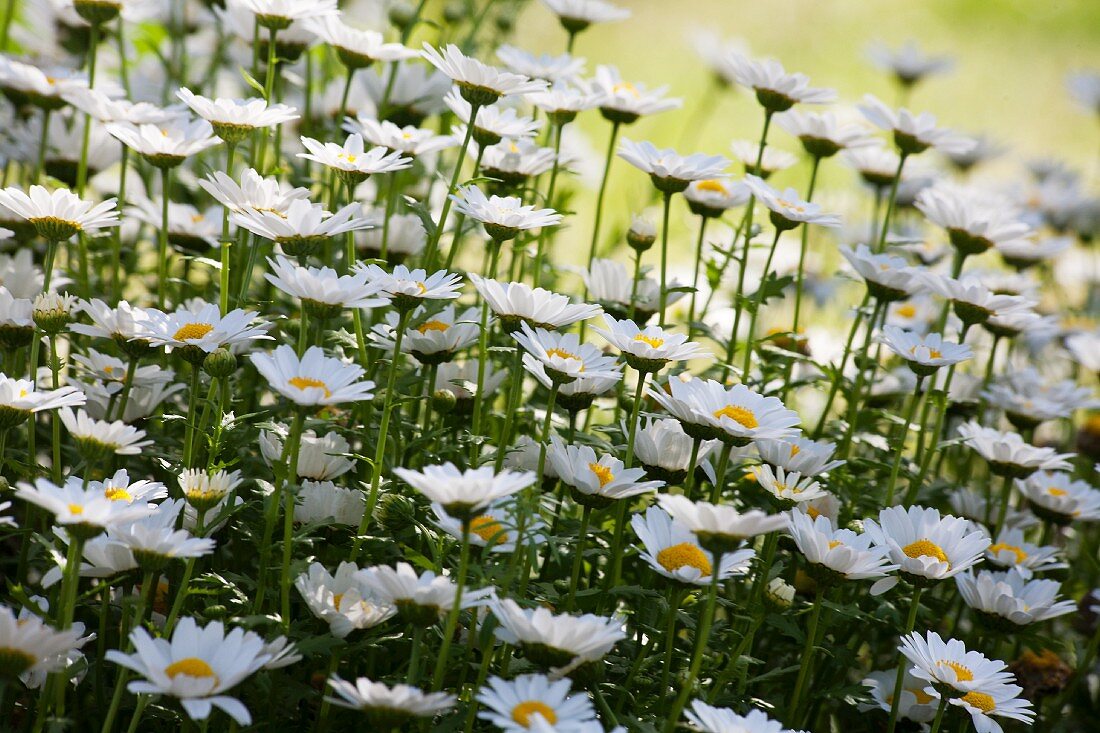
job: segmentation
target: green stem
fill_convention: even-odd
[[[700,216],[699,230],[696,245],[695,259],[692,283],[692,293],[690,301],[688,319],[688,340],[693,340],[695,329],[695,320],[700,270],[703,257],[703,251],[708,220],[707,216]],[[633,297],[631,305],[633,309]],[[637,278],[635,278],[635,289]]]
[[[819,590],[813,601],[813,607],[808,624],[801,662],[795,687],[788,706],[787,718],[790,725],[795,725],[801,701],[812,664],[817,637],[818,628],[823,607],[823,592]]]
[[[896,727],[899,710],[899,706],[905,671],[905,657],[899,653],[894,688],[895,692],[891,704],[887,733],[894,733]],[[914,589],[904,631],[902,636],[906,636],[913,631],[919,610],[922,587],[916,586]]]
[[[681,690],[666,720],[664,733],[673,733],[682,712],[693,691],[694,685],[700,671],[705,652],[716,605],[721,562],[718,557],[713,564],[713,572],[706,604],[702,612],[702,616],[697,627],[694,649],[687,676],[682,685]]]
[[[219,304],[222,316],[228,312],[229,306],[230,274],[230,257],[232,242],[229,232],[229,208],[223,208],[222,231],[220,254]],[[226,166],[227,175],[232,176],[235,149],[235,143],[227,143]]]
[[[659,323],[662,328],[666,326],[667,282],[668,238],[669,221],[672,192],[665,191],[663,197],[662,231],[661,252],[661,276],[659,302]]]
[[[800,319],[804,279],[804,268],[806,256],[808,249],[808,227],[804,225],[801,233],[800,252],[796,276],[796,282],[794,308],[791,330],[797,340]],[[810,179],[807,191],[806,202],[812,202],[819,166],[822,159],[818,156],[813,156]]]
[[[169,206],[171,175],[170,168],[161,168],[162,180],[162,187],[161,228],[158,238],[158,274],[157,307],[163,311],[168,278],[168,236]]]
[[[768,280],[768,274],[782,231],[777,226],[765,264],[760,283],[754,297],[752,311],[750,315],[749,330],[747,335],[744,362],[742,374],[742,380],[747,381],[751,366],[751,360],[755,345],[755,333],[759,315],[764,303],[764,295]]]
[[[462,596],[468,570],[470,541],[470,519],[465,517],[462,521],[462,533],[459,568],[455,584],[455,592],[454,603],[448,614],[444,627],[442,643],[433,676],[431,689],[434,693],[442,688],[443,680],[447,667],[450,647],[456,630],[459,616],[461,612]]]
[[[586,504],[583,508],[581,522],[579,527],[570,580],[569,592],[564,611],[569,614],[573,610],[576,593],[579,583],[580,573],[583,562],[583,556],[587,540],[592,508]]]
[[[256,594],[253,605],[253,614],[259,613],[263,606],[265,596],[267,579],[267,569],[270,556],[272,540],[282,498],[283,486],[288,481],[297,481],[297,476],[291,476],[289,472],[286,476],[276,476],[275,484],[265,513],[264,528],[260,549]],[[296,457],[299,451],[300,440],[305,418],[305,411],[296,410],[288,437],[280,457],[279,466],[286,466],[291,459],[292,455]]]
[[[604,166],[598,191],[594,219],[592,234],[587,265],[588,270],[591,271],[592,263],[596,256],[598,246],[603,207],[610,170],[620,129],[620,122],[612,122],[612,126],[605,158]]]
[[[470,113],[465,134],[443,204],[439,219],[426,247],[423,259],[426,269],[430,272],[433,268],[438,247],[452,203],[451,197],[457,189],[461,174],[462,167],[471,141],[481,104],[470,102]]]
[[[930,733],[938,733],[940,729],[948,704],[948,698],[945,696],[941,696],[940,702],[937,708],[937,711],[930,730]]]
[[[922,387],[925,377],[918,375],[915,388],[905,414],[901,436],[895,448],[895,455],[886,492],[885,506],[892,506],[901,463],[905,450],[905,444],[917,407],[922,400]],[[916,487],[915,483],[910,485],[907,495],[913,492]]]

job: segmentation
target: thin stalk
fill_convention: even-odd
[[[256,593],[253,605],[253,614],[259,613],[263,606],[266,591],[267,571],[275,525],[278,518],[278,513],[282,498],[283,486],[287,481],[297,481],[297,476],[288,475],[284,477],[277,476],[269,505],[265,512],[264,529],[260,549]],[[300,440],[305,418],[305,411],[296,410],[289,434],[281,455],[279,465],[284,466],[288,464],[291,454],[298,455],[300,444]]]
[[[682,685],[680,693],[666,719],[664,733],[673,733],[678,723],[682,711],[693,692],[694,685],[700,671],[705,652],[716,605],[721,562],[717,557],[713,565],[713,572],[706,603],[696,630],[695,644],[687,676]]]
[[[742,380],[747,380],[751,365],[751,360],[755,344],[755,332],[759,315],[764,303],[764,294],[767,284],[768,272],[774,256],[782,230],[776,228],[759,286],[755,295],[752,311],[750,315],[749,330],[747,336],[743,369],[742,374]]]
[[[695,328],[694,326],[696,311],[697,298],[699,286],[699,281],[700,269],[703,257],[703,251],[708,220],[707,216],[700,216],[699,230],[696,245],[695,259],[692,283],[693,290],[690,301],[688,319],[688,341],[693,340]],[[636,278],[635,283],[634,287],[636,287]]]
[[[441,212],[435,228],[427,244],[423,258],[426,268],[430,273],[433,268],[439,244],[452,203],[451,197],[456,191],[465,159],[481,105],[471,102],[470,105],[471,109],[466,131],[451,178]]]
[[[665,191],[663,197],[662,231],[661,250],[661,274],[659,304],[659,323],[663,329],[666,325],[667,285],[668,235],[671,202],[673,194],[669,191]]]
[[[603,208],[610,170],[620,129],[620,122],[612,122],[611,131],[605,157],[605,161],[597,196],[593,227],[587,264],[589,272],[597,252]]]
[[[580,573],[583,562],[583,555],[586,545],[592,510],[591,506],[586,504],[583,508],[577,539],[570,580],[569,592],[564,611],[568,613],[573,611],[576,593],[579,583]]]
[[[441,646],[433,675],[431,688],[433,692],[441,690],[448,663],[449,651],[457,626],[462,604],[462,596],[468,570],[470,547],[470,519],[465,517],[462,521],[462,534],[459,567],[455,583],[455,595],[453,604],[446,619]]]
[[[170,168],[161,168],[162,187],[161,228],[158,238],[158,274],[157,307],[163,311],[168,278],[168,231],[171,172]]]
[[[903,637],[907,635],[913,631],[919,610],[922,589],[918,586],[914,588]],[[891,705],[887,733],[894,733],[897,723],[901,694],[895,694],[892,700]],[[899,651],[894,690],[899,692],[902,688],[906,666],[904,656]]]
[[[791,726],[796,725],[796,719],[809,675],[812,664],[817,637],[818,628],[823,607],[823,592],[819,590],[813,601],[813,607],[808,624],[797,681],[788,706],[787,719]]]
[[[896,450],[886,491],[885,507],[892,506],[901,463],[905,450],[905,443],[918,405],[922,400],[922,387],[925,377],[918,374],[915,388],[905,414],[901,435],[896,446]],[[915,483],[908,488],[907,495],[913,491]]]

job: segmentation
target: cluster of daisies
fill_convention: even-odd
[[[845,108],[835,91],[710,35],[693,40],[720,93],[736,88],[761,137],[730,143],[732,158],[660,147],[628,136],[637,120],[681,108],[682,100],[572,54],[590,25],[626,21],[631,13],[604,0],[427,2],[62,0],[9,4],[0,26],[0,158],[0,578],[0,721],[17,730],[298,730],[783,733],[802,731],[1090,730],[1098,718],[1100,456],[1099,197],[1071,167],[1050,159],[985,177],[1003,146],[869,96]],[[916,86],[953,65],[912,45],[871,50],[906,101]],[[535,55],[508,43],[518,11],[560,23],[565,53]],[[1100,113],[1100,74],[1076,73],[1069,89],[1092,113]],[[639,185],[628,211],[608,189],[619,178]],[[594,204],[591,222],[569,211],[580,197]]]

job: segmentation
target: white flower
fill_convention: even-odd
[[[218,305],[202,303],[191,307],[183,307],[170,314],[150,311],[150,319],[142,324],[138,335],[154,345],[174,349],[200,351],[204,355],[220,348],[236,349],[257,340],[271,339],[266,332],[271,324],[261,323],[253,326],[257,313],[236,309],[221,316]]]
[[[624,137],[619,146],[618,155],[632,165],[650,176],[658,190],[682,190],[692,181],[725,177],[730,161],[720,156],[710,156],[700,153],[684,156],[671,149],[659,149],[648,141],[637,143]]]
[[[58,189],[51,192],[39,185],[32,185],[27,193],[18,188],[10,187],[0,190],[0,204],[34,225],[40,236],[55,241],[65,240],[80,232],[90,233],[100,229],[119,226],[118,214],[114,197],[98,204],[84,200],[67,189]]]
[[[414,318],[405,332],[402,342],[403,352],[411,354],[424,364],[446,361],[453,357],[455,353],[476,343],[480,334],[479,311],[475,308],[469,308],[459,314],[453,304],[435,313],[426,312],[422,309],[414,313]],[[391,311],[386,314],[386,323],[375,326],[370,335],[371,339],[391,353],[394,347],[399,316]]]
[[[488,304],[492,312],[502,320],[511,331],[522,321],[532,326],[550,330],[562,328],[600,314],[600,306],[587,304],[572,304],[568,297],[540,288],[533,288],[523,283],[516,282],[502,283],[496,280],[485,278],[470,272],[469,277],[479,294]]]
[[[581,344],[577,333],[560,334],[540,328],[532,329],[525,321],[520,324],[520,330],[512,333],[512,337],[524,348],[523,365],[536,376],[546,375],[552,383],[566,384],[582,377],[619,377],[614,357],[604,356],[599,349],[588,343]]]
[[[478,713],[478,717],[488,721],[505,733],[526,733],[531,730],[540,733],[551,731],[563,733],[581,733],[588,730],[585,726],[597,720],[592,704],[585,695],[569,696],[571,684],[569,679],[552,680],[544,675],[526,674],[507,681],[495,676],[489,678],[488,683],[478,692],[477,699],[486,709]]]
[[[728,60],[737,82],[746,87],[753,89],[760,104],[770,111],[779,112],[785,111],[797,103],[816,104],[830,103],[836,99],[836,90],[810,87],[808,77],[800,73],[787,73],[779,61],[772,59],[751,59],[739,54],[730,54]]]
[[[371,399],[374,382],[368,380],[358,381],[365,372],[359,365],[345,363],[339,359],[325,356],[323,349],[315,346],[308,348],[300,360],[292,346],[283,344],[272,353],[252,353],[250,358],[260,375],[265,378],[272,389],[299,405],[327,405]]]
[[[969,151],[975,144],[973,140],[936,125],[936,118],[930,113],[915,115],[907,109],[893,110],[873,95],[867,94],[859,109],[872,124],[893,134],[895,145],[905,154],[916,154],[933,147],[947,153],[960,153]]]
[[[661,508],[668,512],[677,522],[681,523],[698,536],[705,539],[712,538],[724,540],[728,543],[735,543],[760,534],[766,534],[780,529],[786,526],[786,518],[782,515],[769,515],[762,511],[753,508],[742,513],[732,506],[699,501],[692,501],[681,495],[667,494],[659,494],[658,499]]]
[[[1022,626],[1046,620],[1074,612],[1077,604],[1071,600],[1057,601],[1060,583],[1054,580],[1028,580],[1013,567],[1007,571],[1001,572],[982,570],[975,576],[972,571],[956,576],[957,588],[969,607],[983,615],[998,617],[1018,626]]]
[[[731,142],[730,149],[734,156],[743,166],[746,173],[758,175],[763,178],[767,178],[775,173],[792,167],[798,163],[798,157],[785,150],[782,150],[769,145],[765,146],[761,156],[759,141],[739,139]]]
[[[873,44],[867,51],[867,55],[874,65],[885,71],[891,72],[902,85],[911,86],[929,76],[946,73],[955,64],[951,57],[926,54],[913,40],[908,40],[898,48],[892,49],[882,44]]]
[[[116,650],[107,651],[106,659],[136,672],[146,679],[128,683],[127,689],[133,694],[159,694],[178,698],[189,718],[205,721],[214,707],[221,709],[241,725],[250,725],[251,717],[247,708],[237,699],[223,694],[260,669],[271,657],[263,652],[264,640],[255,634],[236,627],[227,634],[221,622],[215,621],[199,628],[192,617],[183,617],[173,631],[171,640],[152,638],[144,628],[133,629],[129,637],[136,651],[128,655]]]
[[[595,107],[598,100],[591,86],[586,82],[574,80],[570,83],[555,83],[548,90],[527,94],[527,100],[552,117],[556,117],[560,120],[570,121],[577,113]]]
[[[446,362],[439,365],[432,391],[443,390],[453,393],[458,401],[458,409],[471,409],[477,387],[479,364],[477,358],[461,362]],[[489,395],[495,393],[503,383],[507,375],[505,371],[498,370],[489,361],[485,366],[482,393]]]
[[[231,0],[230,5],[238,5],[254,13],[263,26],[280,30],[289,25],[289,21],[303,20],[336,15],[339,11],[337,5],[337,0]]]
[[[938,704],[938,697],[925,692],[926,682],[915,677],[906,669],[902,682],[901,696],[898,702],[898,716],[919,723],[931,722],[935,716]],[[873,705],[860,705],[861,709],[878,709],[888,713],[892,708],[896,691],[895,687],[897,678],[895,669],[871,672],[863,681],[863,685],[868,688],[874,701]]]
[[[183,500],[171,500],[160,504],[156,513],[129,524],[112,526],[108,529],[107,541],[123,546],[131,553],[139,566],[153,570],[159,570],[171,560],[200,557],[212,553],[216,544],[209,538],[193,537],[188,531],[175,528],[177,517],[184,504]]]
[[[17,497],[41,507],[53,514],[55,523],[93,536],[103,529],[116,525],[135,521],[152,513],[154,506],[139,502],[131,504],[113,500],[106,495],[102,489],[91,486],[85,488],[79,478],[73,477],[60,487],[45,479],[37,479],[34,485],[20,484],[15,491]]]
[[[399,562],[394,567],[386,566],[369,567],[360,571],[362,580],[380,602],[397,607],[400,613],[409,613],[410,620],[419,618],[416,610],[410,611],[410,606],[427,611],[427,618],[432,622],[452,609],[455,601],[455,582],[447,576],[437,575],[431,571],[426,571],[419,575],[412,566],[404,562]],[[495,591],[491,588],[464,590],[460,603],[460,608],[467,609],[480,604]]]
[[[798,504],[815,500],[825,496],[826,492],[822,490],[819,483],[811,477],[804,477],[796,472],[788,472],[780,467],[774,468],[766,464],[751,468],[752,474],[759,486],[785,505]]]
[[[406,60],[418,57],[418,52],[399,43],[386,43],[383,35],[377,31],[354,28],[344,23],[340,16],[332,14],[308,19],[305,24],[306,28],[335,49],[342,62],[351,69],[365,68],[375,62],[393,62]]]
[[[1089,332],[1074,333],[1066,338],[1065,345],[1073,360],[1090,371],[1100,374],[1100,332],[1095,331]]]
[[[363,265],[358,262],[353,269],[364,269],[368,274],[368,279],[379,285],[382,291],[395,299],[399,307],[404,303],[414,304],[427,300],[447,300],[459,297],[462,279],[460,275],[441,270],[435,272],[429,276],[424,269],[410,269],[403,265],[396,265],[390,274],[376,264]]]
[[[627,637],[623,620],[620,616],[608,617],[586,614],[576,616],[565,614],[556,614],[541,606],[531,609],[523,609],[515,601],[506,598],[490,600],[489,606],[500,624],[496,631],[496,636],[507,643],[523,647],[537,664],[546,667],[562,667],[580,661],[595,661],[604,657],[616,643]]]
[[[501,96],[534,92],[546,89],[548,85],[545,80],[533,80],[523,75],[502,71],[466,55],[454,44],[448,44],[441,52],[425,41],[422,53],[422,57],[457,83],[467,101],[480,105],[489,104]]]
[[[362,490],[339,487],[329,480],[318,481],[304,480],[298,492],[298,500],[294,512],[294,521],[303,524],[336,524],[354,527],[358,527],[361,522],[365,507],[366,498]]]
[[[86,398],[80,390],[71,386],[60,387],[55,390],[46,390],[38,391],[35,384],[30,380],[14,379],[0,373],[0,421],[8,423],[10,427],[18,424],[34,413],[66,407],[83,405]]]
[[[788,512],[788,529],[796,545],[809,563],[821,566],[850,580],[880,578],[899,567],[890,563],[888,547],[872,546],[872,537],[868,533],[858,534],[846,528],[836,529],[828,517],[820,515],[813,517],[796,509]],[[872,594],[877,590],[872,586]]]
[[[84,629],[83,624],[76,624],[65,630],[55,630],[34,613],[21,613],[17,616],[8,605],[0,605],[0,654],[5,660],[4,677],[14,679],[20,675],[60,671],[66,664],[67,655],[85,642],[81,639]]]
[[[516,527],[515,505],[504,501],[497,501],[482,509],[482,513],[472,518],[469,523],[470,534],[469,538],[472,545],[486,548],[495,553],[514,553],[519,536]],[[449,534],[458,539],[462,538],[462,522],[448,514],[441,504],[433,503],[431,508],[436,516],[436,524]],[[534,529],[530,522],[527,527],[528,533]],[[534,527],[540,523],[536,520]]]
[[[942,275],[925,272],[925,281],[934,292],[954,302],[956,314],[966,322],[973,323],[983,321],[994,315],[1013,312],[1033,307],[1036,303],[1026,297],[995,292],[986,285],[979,276],[967,275],[957,279]]]
[[[946,342],[940,334],[934,333],[922,336],[912,331],[907,331],[893,325],[885,325],[879,340],[907,362],[912,370],[919,376],[928,376],[940,367],[957,364],[974,357],[969,345]]]
[[[889,301],[901,299],[918,291],[924,284],[917,269],[910,266],[906,259],[886,253],[874,254],[865,244],[860,244],[854,251],[846,246],[840,247],[840,252],[856,271],[865,281],[872,294]]]
[[[514,107],[505,107],[499,104],[492,104],[479,107],[474,125],[474,135],[484,144],[494,144],[503,139],[521,139],[533,137],[542,126],[542,122],[529,117],[520,116]],[[469,102],[460,96],[458,92],[452,90],[445,95],[444,102],[454,113],[456,117],[462,124],[452,129],[452,135],[459,141],[465,139],[466,126],[470,124],[472,108]]]
[[[793,187],[781,192],[773,188],[756,175],[747,174],[743,180],[752,193],[772,214],[772,224],[778,227],[790,228],[799,224],[813,224],[829,227],[838,227],[841,223],[840,215],[823,213],[819,205],[803,201]],[[783,223],[777,222],[777,218]]]
[[[158,124],[142,124],[138,125],[128,122],[112,122],[105,125],[107,132],[157,166],[171,167],[182,163],[184,159],[221,143],[221,139],[215,135],[211,123],[204,119],[188,121],[176,118]]]
[[[591,446],[566,444],[554,435],[546,457],[553,465],[562,482],[571,488],[574,500],[601,508],[617,500],[656,490],[664,485],[664,481],[642,481],[646,470],[639,468],[626,468],[623,462],[611,454],[604,454],[598,457]]]
[[[128,122],[136,124],[160,124],[182,116],[183,112],[179,107],[162,108],[147,102],[135,102],[125,99],[116,99],[98,90],[81,86],[77,86],[62,92],[63,98],[74,107],[100,122]]]
[[[670,518],[660,507],[650,506],[644,514],[639,513],[632,516],[631,525],[643,544],[639,556],[658,573],[668,578],[695,585],[706,585],[712,582],[714,575],[714,554],[700,546],[698,538],[684,525]],[[748,573],[750,559],[756,554],[750,549],[721,553],[720,565],[716,574],[720,581],[735,576]]]
[[[964,254],[979,254],[995,246],[1025,244],[1033,231],[1026,222],[1022,221],[1013,209],[999,197],[949,184],[939,184],[924,189],[917,195],[914,204],[930,221],[946,230],[953,245]]]
[[[616,67],[602,65],[597,67],[594,78],[591,82],[597,106],[606,118],[624,123],[632,123],[640,117],[678,108],[682,105],[682,99],[666,97],[668,86],[649,89],[643,84],[624,81]]]
[[[751,195],[749,189],[741,182],[731,182],[716,178],[709,178],[692,181],[684,192],[684,196],[692,212],[698,215],[713,218],[717,218],[728,209],[737,207],[747,203]]]
[[[972,723],[977,733],[1003,733],[1003,728],[990,716],[1000,716],[1022,721],[1026,724],[1032,724],[1034,717],[1031,702],[1021,697],[1022,687],[1010,683],[991,683],[959,697],[949,698],[949,703],[962,708],[970,714]]]
[[[1003,662],[989,659],[979,652],[967,650],[962,642],[954,639],[945,641],[935,632],[929,631],[925,637],[916,631],[903,637],[899,650],[913,664],[912,675],[927,682],[933,687],[937,686],[950,691],[952,697],[980,690],[987,686],[1011,682],[1014,678]]]
[[[425,155],[455,146],[457,143],[451,135],[439,135],[434,130],[420,128],[411,125],[399,126],[387,120],[377,120],[361,116],[357,118],[344,120],[343,129],[348,132],[358,134],[367,142],[412,157]]]
[[[385,232],[387,244],[387,256],[397,259],[420,255],[427,243],[427,234],[422,221],[417,214],[391,216],[388,223],[388,232]],[[355,243],[371,254],[380,254],[384,230],[384,212],[375,211],[368,215],[367,220],[372,228],[357,231]]]
[[[333,675],[327,682],[338,697],[325,697],[329,702],[341,707],[354,709],[364,713],[369,720],[375,720],[379,726],[387,726],[416,717],[429,718],[448,711],[454,706],[456,699],[454,695],[441,692],[425,693],[416,688],[401,684],[390,686],[361,676],[352,683]]]
[[[227,98],[210,99],[193,93],[190,89],[184,87],[177,90],[176,96],[200,117],[208,121],[219,136],[229,142],[235,143],[241,141],[254,129],[274,127],[298,118],[297,109],[281,104],[269,104],[263,99],[242,100]]]
[[[389,300],[378,296],[381,290],[381,284],[370,280],[368,272],[359,270],[346,275],[339,275],[330,267],[304,267],[284,256],[278,254],[274,259],[268,258],[270,273],[265,275],[266,279],[279,290],[306,303],[352,309],[368,309],[385,305]]]
[[[561,82],[573,82],[584,73],[585,60],[567,53],[557,56],[544,53],[537,56],[515,46],[504,44],[496,49],[495,54],[512,72],[536,79],[543,79],[552,83]]]
[[[178,477],[178,483],[187,502],[205,517],[206,513],[224,501],[235,488],[241,484],[240,471],[228,472],[224,470],[220,470],[209,473],[200,469],[186,469]]]
[[[686,335],[672,333],[658,326],[649,326],[641,330],[637,324],[630,320],[617,321],[613,317],[605,315],[604,319],[610,328],[605,329],[597,328],[592,329],[602,335],[613,346],[622,352],[624,357],[632,366],[636,363],[664,367],[669,362],[713,357],[702,345],[695,342],[689,342]]]
[[[684,712],[685,717],[697,729],[705,733],[787,733],[781,723],[771,720],[762,710],[752,709],[745,715],[741,715],[728,708],[711,706],[701,700],[694,700],[690,709]]]
[[[843,150],[872,146],[877,144],[875,139],[861,126],[844,122],[833,112],[820,113],[791,110],[776,116],[775,121],[779,126],[800,140],[805,150],[812,156],[821,158],[830,157]]]
[[[1059,560],[1061,549],[1054,546],[1040,546],[1026,541],[1023,528],[1008,526],[997,537],[995,542],[986,549],[985,557],[989,562],[1001,567],[1015,569],[1023,579],[1030,579],[1034,573],[1066,568],[1067,564]],[[1007,520],[1005,525],[1012,525]]]
[[[647,468],[649,473],[654,473],[659,476],[664,472],[672,475],[681,474],[694,470],[718,445],[716,441],[708,441],[701,444],[696,457],[696,465],[691,465],[692,447],[695,441],[684,432],[677,420],[652,418],[647,421],[643,419],[635,436],[634,453],[639,462]],[[674,483],[670,477],[669,482]]]
[[[531,177],[541,175],[551,170],[557,157],[553,148],[541,147],[531,140],[520,139],[518,140],[504,140],[493,145],[485,146],[481,153],[481,163],[480,170],[488,177],[498,178],[502,181],[515,185],[521,184]],[[569,162],[563,159],[562,164]]]
[[[95,420],[82,409],[74,413],[70,407],[62,407],[59,412],[59,417],[72,437],[83,447],[96,453],[104,452],[120,455],[139,455],[143,448],[153,444],[153,440],[141,440],[146,437],[146,432],[133,427],[120,420],[109,422],[105,420]]]
[[[310,193],[308,189],[288,186],[274,177],[263,178],[253,168],[244,169],[239,184],[224,172],[214,171],[207,179],[199,179],[196,183],[231,212],[266,211],[285,214],[294,200],[309,198]]]
[[[773,396],[763,397],[740,383],[728,388],[716,381],[695,379],[688,381],[678,378],[669,379],[669,392],[656,388],[650,388],[647,394],[683,424],[686,432],[693,437],[717,438],[736,444],[745,445],[756,439],[781,439],[796,436],[800,420],[797,414],[784,406],[781,400]]]
[[[350,182],[359,182],[374,174],[392,172],[409,168],[413,161],[400,153],[380,146],[365,151],[363,137],[356,132],[347,137],[343,145],[332,142],[323,142],[304,136],[300,140],[309,153],[299,153],[297,157],[317,162],[342,174],[346,174]]]
[[[818,442],[802,437],[793,437],[788,439],[772,440],[757,440],[754,444],[762,460],[770,465],[806,476],[816,476],[844,464],[839,460],[830,460],[835,450],[835,444],[828,442]]]
[[[1070,469],[1070,464],[1066,459],[1074,454],[1058,454],[1055,449],[1047,447],[1037,447],[1025,442],[1018,433],[1008,433],[982,426],[973,420],[959,426],[958,433],[969,447],[990,463],[992,469],[996,472],[1022,478],[1037,470],[1052,471]]]
[[[893,506],[880,511],[877,521],[870,519],[864,520],[865,531],[877,545],[889,548],[890,558],[903,573],[925,579],[936,580],[952,577],[980,561],[991,540],[981,531],[973,530],[969,520],[948,515],[941,516],[935,508]]]
[[[515,238],[520,231],[555,226],[561,222],[562,215],[549,208],[540,209],[533,206],[525,206],[519,197],[486,196],[476,185],[469,185],[458,189],[451,197],[456,204],[456,211],[482,223],[490,237],[498,241]]]
[[[304,199],[293,199],[285,211],[250,209],[232,211],[230,219],[233,224],[281,245],[285,252],[293,256],[311,254],[323,241],[348,232],[366,228],[371,225],[364,218],[357,216],[362,210],[358,203],[352,203],[331,214],[321,205],[314,204]]]
[[[392,617],[397,609],[382,603],[375,598],[357,566],[349,562],[342,562],[338,567],[335,575],[331,575],[321,564],[313,562],[305,573],[300,574],[295,581],[295,586],[315,616],[329,624],[330,632],[339,638],[345,638],[353,631],[374,627]]]
[[[558,16],[559,20],[564,28],[572,34],[583,30],[593,23],[601,23],[625,20],[631,16],[631,11],[617,6],[605,0],[542,0],[547,7]]]
[[[1017,268],[1023,269],[1047,260],[1052,260],[1071,250],[1074,241],[1071,237],[1057,236],[1014,239],[995,243],[995,247],[1007,264]]]
[[[355,467],[355,460],[347,456],[352,452],[349,443],[340,433],[331,431],[320,437],[312,430],[306,430],[301,435],[297,466],[298,477],[318,481],[329,481],[343,475]],[[285,425],[277,423],[272,431],[260,431],[260,451],[269,465],[276,464],[281,461],[288,431]]]
[[[1043,470],[1033,473],[1025,479],[1016,479],[1015,487],[1027,498],[1033,511],[1044,518],[1052,520],[1059,524],[1067,524],[1076,519],[1087,521],[1100,521],[1100,492],[1084,480],[1075,480],[1067,473]]]
[[[891,185],[900,165],[900,158],[895,151],[877,145],[846,150],[841,153],[841,157],[844,163],[858,172],[865,183],[882,190]]]
[[[582,273],[589,296],[600,303],[607,311],[621,318],[629,318],[631,313],[631,298],[633,294],[634,318],[640,323],[646,322],[660,307],[661,284],[652,278],[643,275],[637,282],[636,288],[632,284],[632,275],[622,263],[607,259],[595,258],[589,270]],[[666,292],[666,307],[671,306],[686,294],[681,291]],[[679,287],[679,282],[674,279],[668,284],[669,288]],[[601,306],[590,306],[596,308]]]
[[[418,472],[402,467],[393,469],[395,474],[430,500],[443,506],[449,514],[467,518],[473,513],[481,510],[497,500],[511,495],[531,485],[535,480],[534,474],[529,472],[518,472],[506,470],[496,475],[490,465],[463,471],[450,462],[442,465],[428,465]]]

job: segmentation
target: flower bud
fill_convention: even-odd
[[[634,216],[632,220],[631,226],[626,235],[628,245],[637,252],[641,253],[646,251],[652,247],[656,240],[656,227],[651,221],[639,216]]]
[[[202,366],[204,371],[213,378],[227,378],[233,374],[237,368],[237,358],[232,352],[224,348],[219,348],[205,355]]]
[[[77,299],[70,295],[52,292],[44,292],[35,297],[32,314],[35,324],[44,332],[51,335],[55,335],[64,329],[72,319],[72,309]]]

